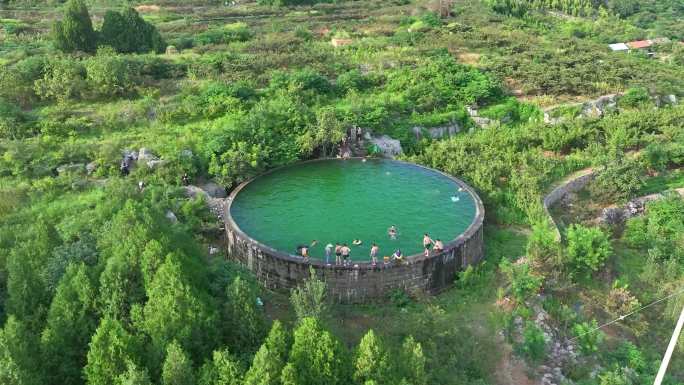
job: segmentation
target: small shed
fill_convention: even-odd
[[[631,49],[645,49],[650,48],[653,44],[654,43],[650,40],[642,40],[638,41],[634,41],[626,43],[627,46]]]
[[[624,43],[616,43],[614,44],[609,44],[609,48],[613,51],[615,52],[618,51],[629,51],[629,47]]]

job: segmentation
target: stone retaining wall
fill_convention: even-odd
[[[556,239],[560,241],[561,235],[557,225],[553,217],[550,213],[549,208],[555,204],[568,194],[579,191],[587,185],[595,176],[593,170],[589,169],[584,172],[570,178],[562,183],[545,196],[543,200],[543,208],[551,224],[555,230],[556,235]]]
[[[261,284],[270,289],[292,289],[309,276],[309,269],[313,268],[316,274],[327,283],[329,296],[337,302],[352,303],[364,302],[385,297],[392,291],[400,289],[410,292],[424,292],[434,294],[448,287],[454,282],[456,273],[468,265],[479,262],[484,257],[483,242],[483,230],[484,208],[481,201],[475,192],[462,181],[444,174],[453,180],[473,197],[476,204],[476,214],[469,228],[456,239],[446,244],[443,253],[426,257],[421,254],[407,257],[401,264],[383,265],[381,261],[376,268],[367,262],[346,267],[340,266],[326,266],[323,262],[316,260],[305,262],[302,258],[276,250],[253,239],[244,233],[236,224],[230,214],[230,206],[236,196],[250,182],[245,182],[233,191],[229,197],[225,216],[227,247],[228,256],[251,270]]]

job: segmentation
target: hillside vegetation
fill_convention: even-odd
[[[604,207],[623,206],[637,196],[683,187],[684,139],[684,5],[678,0],[619,1],[419,0],[214,2],[165,0],[158,2],[0,0],[0,337],[0,384],[110,385],[507,384],[515,383],[629,385],[652,383],[684,298],[676,294],[684,288],[684,200],[674,193],[646,205],[645,212],[621,221],[601,220]],[[223,256],[222,224],[209,196],[188,193],[188,186],[213,182],[226,191],[266,170],[303,160],[336,155],[347,128],[359,126],[375,138],[387,136],[401,142],[401,159],[433,167],[464,180],[476,189],[485,203],[485,261],[453,277],[455,287],[436,296],[398,291],[378,303],[352,306],[325,301],[325,284],[314,277],[292,293],[265,291],[250,273]],[[579,170],[595,172],[595,180],[551,210],[560,226],[561,240],[541,203],[550,189]],[[684,383],[684,344],[681,339],[664,384]],[[611,52],[607,44],[664,37],[648,51]],[[672,294],[672,298],[599,330],[594,328]],[[142,158],[122,169],[133,152]]]

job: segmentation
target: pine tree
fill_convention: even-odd
[[[60,21],[56,21],[53,25],[53,36],[54,42],[57,48],[65,52],[81,51],[88,52],[94,52],[97,45],[97,36],[93,28],[91,19],[86,5],[83,0],[69,0],[65,5],[64,18]]]
[[[237,361],[228,350],[222,350],[220,351],[214,351],[212,361],[205,363],[202,368],[199,383],[199,385],[242,385],[242,369]]]
[[[263,338],[265,331],[265,319],[262,311],[258,306],[256,300],[256,293],[244,279],[237,277],[226,290],[226,302],[223,313],[224,321],[223,323],[227,341],[229,346],[240,346],[242,351],[251,355],[258,347],[260,342]]]
[[[87,356],[87,363],[84,369],[85,377],[87,381],[88,385],[110,385],[127,372],[130,368],[130,362],[137,362],[139,347],[137,342],[134,337],[127,332],[119,321],[109,318],[103,318],[89,345],[89,350]]]
[[[362,339],[357,350],[354,367],[354,378],[358,384],[363,384],[369,381],[374,381],[378,383],[387,383],[389,374],[388,367],[388,359],[386,351],[372,329],[371,328]]]
[[[272,326],[268,336],[254,357],[252,365],[246,374],[244,384],[247,385],[277,385],[281,383],[281,375],[287,358],[289,343],[289,337],[279,320],[275,320]]]
[[[323,330],[316,318],[304,318],[294,333],[294,340],[288,363],[284,371],[287,370],[288,381],[293,381],[298,385],[314,385],[323,383],[331,385],[348,383],[346,376],[347,372],[342,358],[343,352],[341,344],[327,331]],[[285,373],[282,381],[285,382]]]
[[[43,383],[40,377],[40,368],[36,366],[36,361],[35,359],[38,355],[38,343],[34,335],[28,331],[24,324],[13,316],[10,316],[7,320],[3,329],[0,329],[0,384],[7,385],[39,385]]]
[[[400,357],[400,362],[402,362],[401,371],[404,380],[413,385],[427,385],[427,377],[425,369],[426,360],[420,343],[416,342],[412,336],[408,336],[405,340],[402,346]]]
[[[136,326],[150,336],[152,342],[156,363],[160,362],[167,345],[175,339],[178,343],[187,348],[192,357],[205,357],[210,350],[213,342],[212,336],[215,329],[215,317],[199,294],[198,290],[191,285],[183,269],[179,255],[172,253],[167,256],[165,262],[159,267],[147,292],[148,300],[144,306],[142,319],[135,319]]]
[[[83,384],[82,369],[85,365],[90,337],[98,325],[94,307],[95,293],[84,264],[69,266],[58,287],[50,308],[47,321],[47,326],[42,335],[41,342],[44,362],[47,368],[46,373],[51,383],[70,385]]]
[[[195,380],[192,363],[180,346],[175,340],[167,346],[165,362],[163,363],[161,380],[162,385],[195,385]]]

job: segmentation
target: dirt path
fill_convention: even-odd
[[[501,352],[501,357],[496,366],[496,370],[494,377],[497,385],[536,385],[537,382],[529,378],[526,373],[527,369],[526,364],[514,356],[511,345],[504,341],[503,337],[499,337]]]

